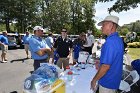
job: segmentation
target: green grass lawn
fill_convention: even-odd
[[[140,48],[128,48],[129,52],[128,53],[132,59],[132,60],[139,59],[140,59]]]

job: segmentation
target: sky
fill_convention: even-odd
[[[129,24],[129,23],[137,21],[135,20],[140,20],[140,11],[139,13],[140,9],[140,5],[138,5],[138,7],[134,9],[131,9],[127,11],[120,12],[119,14],[115,12],[112,12],[111,15],[113,15],[118,16],[120,20],[119,21],[119,25],[121,26],[125,24]],[[97,21],[96,26],[97,28],[101,28],[97,26],[97,23],[101,21],[108,15],[109,15],[107,9],[111,7],[113,4],[113,2],[109,2],[105,3],[97,3],[95,6],[96,11],[95,16],[95,20]]]

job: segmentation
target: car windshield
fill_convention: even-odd
[[[14,36],[8,36],[8,41],[11,42],[16,42],[16,40]]]

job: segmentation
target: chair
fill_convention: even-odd
[[[120,86],[119,89],[123,91],[121,93],[130,91],[131,89],[131,85],[132,87],[135,83],[136,84],[140,77],[139,76],[136,70],[132,70],[134,71],[131,71],[129,75],[125,78],[123,79],[125,80],[121,80]],[[131,76],[133,80],[132,79],[132,83],[129,84],[129,83],[125,81],[128,77],[130,77]]]
[[[133,70],[131,66],[125,64],[124,66],[123,64],[123,70],[129,72],[129,73]],[[129,69],[128,70],[128,68],[129,68]]]

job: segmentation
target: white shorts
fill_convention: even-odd
[[[1,45],[2,54],[3,53],[7,53],[8,49],[8,45]]]
[[[109,89],[104,87],[100,85],[99,86],[99,93],[116,93],[116,90],[114,89]]]

